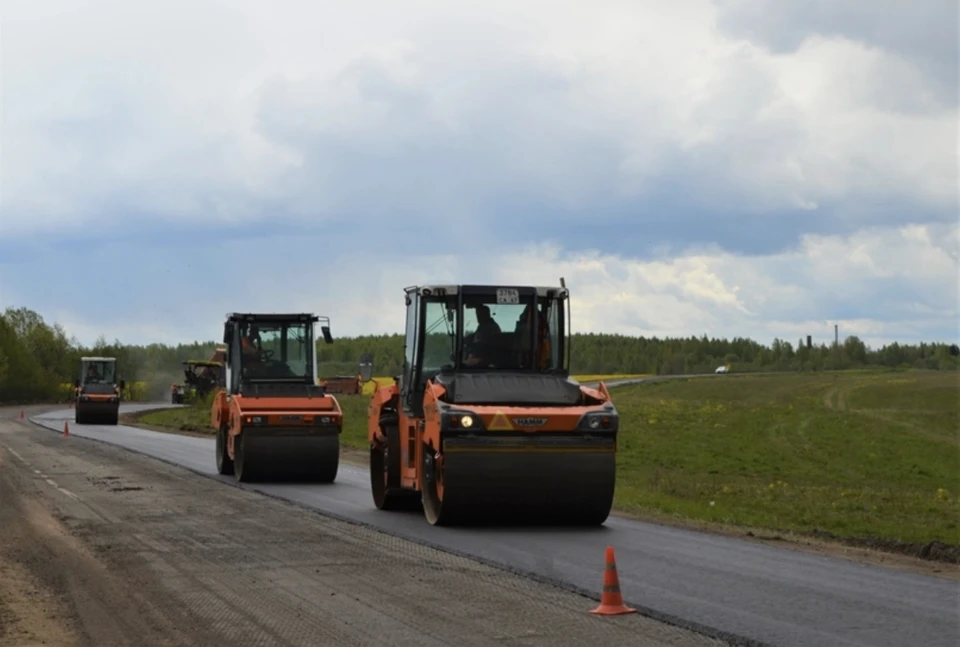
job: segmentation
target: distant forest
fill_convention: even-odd
[[[900,344],[894,343],[873,350],[855,336],[846,337],[838,346],[821,344],[807,348],[803,339],[794,343],[776,338],[769,346],[746,338],[722,339],[699,337],[661,339],[597,333],[573,334],[571,341],[571,374],[689,374],[711,372],[721,365],[729,365],[734,372],[839,370],[877,366],[949,370],[960,369],[955,347],[941,343]],[[0,317],[0,403],[50,402],[63,398],[61,384],[72,382],[78,373],[78,358],[86,353],[117,356],[120,376],[128,382],[145,382],[149,389],[142,396],[148,399],[166,399],[170,383],[182,381],[182,361],[193,359],[210,359],[216,345],[214,341],[170,346],[160,344],[130,345],[101,338],[91,347],[83,347],[58,324],[47,323],[39,314],[26,308],[8,308]],[[394,376],[401,371],[403,352],[402,334],[338,338],[333,345],[318,344],[318,370],[321,376],[356,374],[360,357],[369,352],[373,357],[375,375]]]

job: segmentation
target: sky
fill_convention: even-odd
[[[28,306],[89,345],[101,334],[129,343],[176,343],[219,338],[225,313],[235,311],[310,311],[330,317],[334,336],[402,332],[404,325],[403,287],[430,282],[556,284],[564,277],[571,293],[573,331],[655,336],[699,335],[832,342],[834,324],[874,346],[892,342],[957,341],[960,292],[960,230],[958,226],[958,8],[952,0],[634,0],[334,1],[306,0],[4,0],[0,18],[0,306]]]

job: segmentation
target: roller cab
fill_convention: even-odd
[[[338,471],[343,414],[338,401],[316,382],[315,322],[325,321],[321,329],[326,343],[332,343],[328,318],[309,314],[234,314],[227,315],[224,331],[223,386],[216,391],[211,412],[211,423],[216,431],[216,461],[219,474],[232,474],[240,482],[267,481],[334,482]]]
[[[79,424],[117,425],[119,418],[119,407],[126,381],[117,379],[117,359],[112,357],[80,357],[79,375],[74,384],[75,410],[75,422]]]
[[[420,504],[430,524],[512,523],[564,525],[600,525],[609,517],[615,489],[618,414],[604,385],[590,390],[569,377],[567,288],[561,287],[532,287],[445,285],[411,287],[406,290],[407,320],[405,368],[395,385],[376,390],[371,400],[368,423],[371,486],[375,505],[384,511]]]

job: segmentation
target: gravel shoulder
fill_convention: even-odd
[[[14,419],[20,410],[0,409],[0,644],[92,647],[103,645],[383,645],[436,646],[603,645],[698,646],[724,643],[638,615],[601,618],[588,613],[596,601],[374,530],[341,522],[260,494],[216,483],[186,470],[106,444],[56,434]]]

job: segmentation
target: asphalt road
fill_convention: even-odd
[[[579,595],[371,529],[339,521],[242,488],[218,487],[202,476],[107,443],[60,437],[12,419],[17,413],[0,408],[0,645],[64,647],[206,647],[218,645],[261,647],[377,646],[406,647],[624,647],[723,647],[723,642],[634,614],[611,618],[587,613],[596,604]]]
[[[710,628],[713,635],[748,638],[743,644],[763,644],[790,647],[901,646],[954,647],[960,643],[958,616],[959,582],[707,534],[612,517],[603,528],[593,530],[461,529],[429,526],[420,512],[388,513],[376,510],[370,496],[368,471],[342,462],[337,480],[333,485],[265,485],[243,486],[413,540],[477,558],[598,595],[601,584],[605,546],[614,545],[624,598],[654,617],[682,619],[685,627]],[[186,468],[232,485],[235,480],[216,475],[213,439],[158,433],[126,426],[105,427],[73,424],[73,410],[60,410],[32,417],[31,421],[61,433],[65,420],[70,420],[70,434],[112,443]],[[124,405],[124,412],[158,407],[163,405]]]

